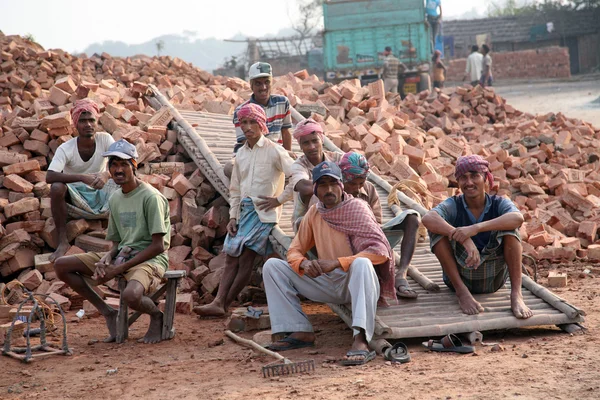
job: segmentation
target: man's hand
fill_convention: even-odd
[[[480,256],[479,251],[474,243],[472,239],[468,238],[463,245],[468,254],[468,256],[466,260],[466,264],[467,268],[477,269],[480,263]]]
[[[268,211],[277,207],[281,205],[277,199],[277,197],[263,196],[259,196],[260,200],[256,202],[256,205],[260,211]]]
[[[103,256],[95,265],[96,268],[94,273],[91,278],[97,281],[101,279],[106,275],[106,271],[107,267],[109,267],[112,261],[111,252],[109,251],[110,252],[106,252]]]
[[[91,185],[94,189],[98,190],[102,189],[110,177],[110,173],[108,172],[100,172],[102,173],[93,174],[94,179],[91,184]]]
[[[292,159],[296,160],[298,157],[295,152],[290,150],[289,152],[288,150],[288,154]]]
[[[466,240],[478,234],[479,232],[476,224],[472,225],[463,227],[455,228],[448,239],[456,241],[464,245]]]
[[[96,177],[95,174],[86,174],[88,175],[84,175],[84,177],[82,180],[82,182],[89,186],[92,186],[95,181]]]
[[[234,236],[237,234],[238,228],[237,223],[237,219],[233,218],[231,218],[226,228],[229,235]]]
[[[320,265],[319,264],[316,260],[305,260],[300,264],[300,268],[304,271],[306,275],[312,278],[315,278],[323,274],[323,272]]]
[[[103,268],[103,276],[94,278],[94,277],[91,278],[95,279],[98,285],[103,284],[109,281],[114,278],[118,275],[122,273],[121,269],[117,266],[113,265],[106,266],[108,267]],[[98,271],[98,268],[95,270]]]
[[[340,261],[336,260],[329,260],[319,259],[317,261],[323,273],[328,273],[336,269],[341,267]]]

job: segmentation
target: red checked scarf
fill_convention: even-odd
[[[322,218],[334,229],[347,235],[349,243],[354,254],[365,252],[388,257],[388,261],[383,264],[374,266],[380,282],[380,303],[387,305],[397,303],[395,284],[395,265],[393,252],[385,235],[380,226],[376,221],[367,203],[349,195],[345,195],[345,199],[335,207],[330,209],[325,208],[322,202],[318,203],[317,208]]]

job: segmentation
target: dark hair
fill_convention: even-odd
[[[471,51],[473,52],[477,52],[479,49],[480,48],[476,45],[474,45],[471,47]]]
[[[108,161],[107,166],[110,170],[111,166],[111,164],[116,160],[124,160],[119,157],[115,156],[111,156]],[[131,165],[132,167],[134,172],[138,169],[132,160],[133,159],[129,159],[127,160]]]
[[[392,50],[393,49],[389,46],[387,46],[386,48],[385,46],[385,51],[391,52]]]
[[[489,53],[490,49],[488,45],[486,44],[484,44],[480,47],[487,53]]]

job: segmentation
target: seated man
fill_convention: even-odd
[[[112,195],[109,201],[110,214],[106,239],[113,241],[113,248],[105,254],[92,252],[59,258],[55,264],[56,276],[94,305],[105,318],[109,331],[109,336],[104,342],[113,342],[116,338],[116,327],[117,311],[107,305],[86,282],[91,280],[97,285],[102,284],[122,274],[127,281],[127,287],[121,295],[131,309],[150,315],[150,326],[142,341],[146,343],[156,343],[161,341],[163,314],[149,297],[145,296],[158,282],[168,268],[168,250],[170,243],[171,230],[168,200],[157,190],[135,177],[137,152],[135,146],[122,139],[112,144],[102,156],[109,158],[108,167],[112,178],[121,188]]]
[[[227,234],[222,251],[227,254],[224,270],[215,299],[210,304],[195,308],[194,311],[201,316],[224,316],[228,307],[250,281],[255,258],[259,255],[264,256],[272,253],[269,238],[270,232],[279,219],[282,207],[272,207],[268,205],[262,208],[258,207],[258,202],[265,204],[264,197],[272,198],[282,194],[284,174],[289,175],[293,161],[285,149],[269,140],[264,136],[268,131],[266,123],[266,115],[262,107],[249,102],[238,110],[240,124],[246,138],[244,145],[238,151],[230,185],[230,220],[227,226]],[[278,203],[282,203],[281,199],[274,198]]]
[[[117,189],[113,182],[107,185],[110,176],[106,168],[106,160],[102,155],[114,141],[111,135],[105,132],[96,133],[97,121],[99,110],[95,102],[89,99],[83,99],[75,102],[74,106],[71,110],[73,124],[78,133],[78,137],[71,139],[59,146],[48,168],[46,180],[51,186],[50,194],[52,215],[56,228],[57,249],[50,257],[51,262],[64,255],[69,249],[66,227],[68,210],[73,217],[91,219],[108,217],[108,199],[113,191]]]
[[[447,199],[423,216],[423,223],[430,233],[432,250],[440,262],[443,269],[443,279],[447,286],[456,293],[461,310],[468,315],[477,314],[483,311],[483,307],[473,298],[472,294],[489,293],[497,292],[503,285],[509,275],[511,283],[511,309],[516,318],[530,318],[533,314],[523,301],[521,290],[522,258],[522,249],[518,229],[524,221],[523,216],[512,201],[498,196],[491,196],[486,193],[486,180],[493,188],[493,177],[488,168],[489,163],[477,154],[458,158],[455,175],[460,189],[463,194]]]
[[[326,161],[314,167],[313,173],[314,191],[319,200],[318,204],[312,206],[303,219],[298,232],[288,250],[287,262],[277,259],[268,259],[263,268],[263,277],[273,333],[291,333],[287,337],[270,345],[270,350],[279,351],[314,345],[315,337],[312,326],[303,311],[298,294],[314,301],[339,304],[351,304],[352,312],[353,344],[344,361],[345,365],[358,365],[366,363],[375,357],[375,351],[369,351],[368,343],[373,336],[378,298],[384,303],[388,301],[395,303],[393,253],[379,225],[365,202],[344,194],[341,181],[341,171],[335,163]],[[319,256],[317,260],[308,260],[305,256],[314,245]]]
[[[291,176],[282,196],[283,202],[294,199],[294,210],[292,216],[292,222],[296,230],[300,222],[299,219],[304,216],[311,205],[316,204],[318,200],[313,192],[312,173],[314,167],[324,161],[338,162],[342,154],[323,150],[323,129],[320,124],[311,119],[307,119],[297,124],[293,134],[303,152],[303,156],[299,157],[293,164],[291,168]]]
[[[368,162],[364,156],[358,153],[352,152],[347,152],[341,159],[339,163],[343,179],[345,192],[368,203],[372,210],[378,223],[381,224],[382,220],[382,210],[378,195],[375,186],[366,180],[370,169]],[[418,212],[414,210],[409,209],[404,211],[386,224],[390,229],[403,231],[399,264],[395,278],[395,282],[398,296],[405,298],[417,298],[418,294],[410,288],[407,278],[407,272],[415,250],[420,217]],[[384,233],[387,229],[388,228],[384,228]],[[391,245],[395,246],[396,242]]]

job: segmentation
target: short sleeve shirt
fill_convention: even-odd
[[[439,17],[440,13],[439,13],[438,9],[441,5],[441,0],[426,0],[426,12],[427,16],[435,17]]]
[[[48,168],[51,171],[72,174],[89,174],[103,172],[106,170],[107,158],[102,156],[114,141],[111,135],[105,132],[97,132],[95,135],[96,149],[94,154],[88,161],[83,161],[80,156],[77,143],[78,138],[71,139],[59,146]]]

